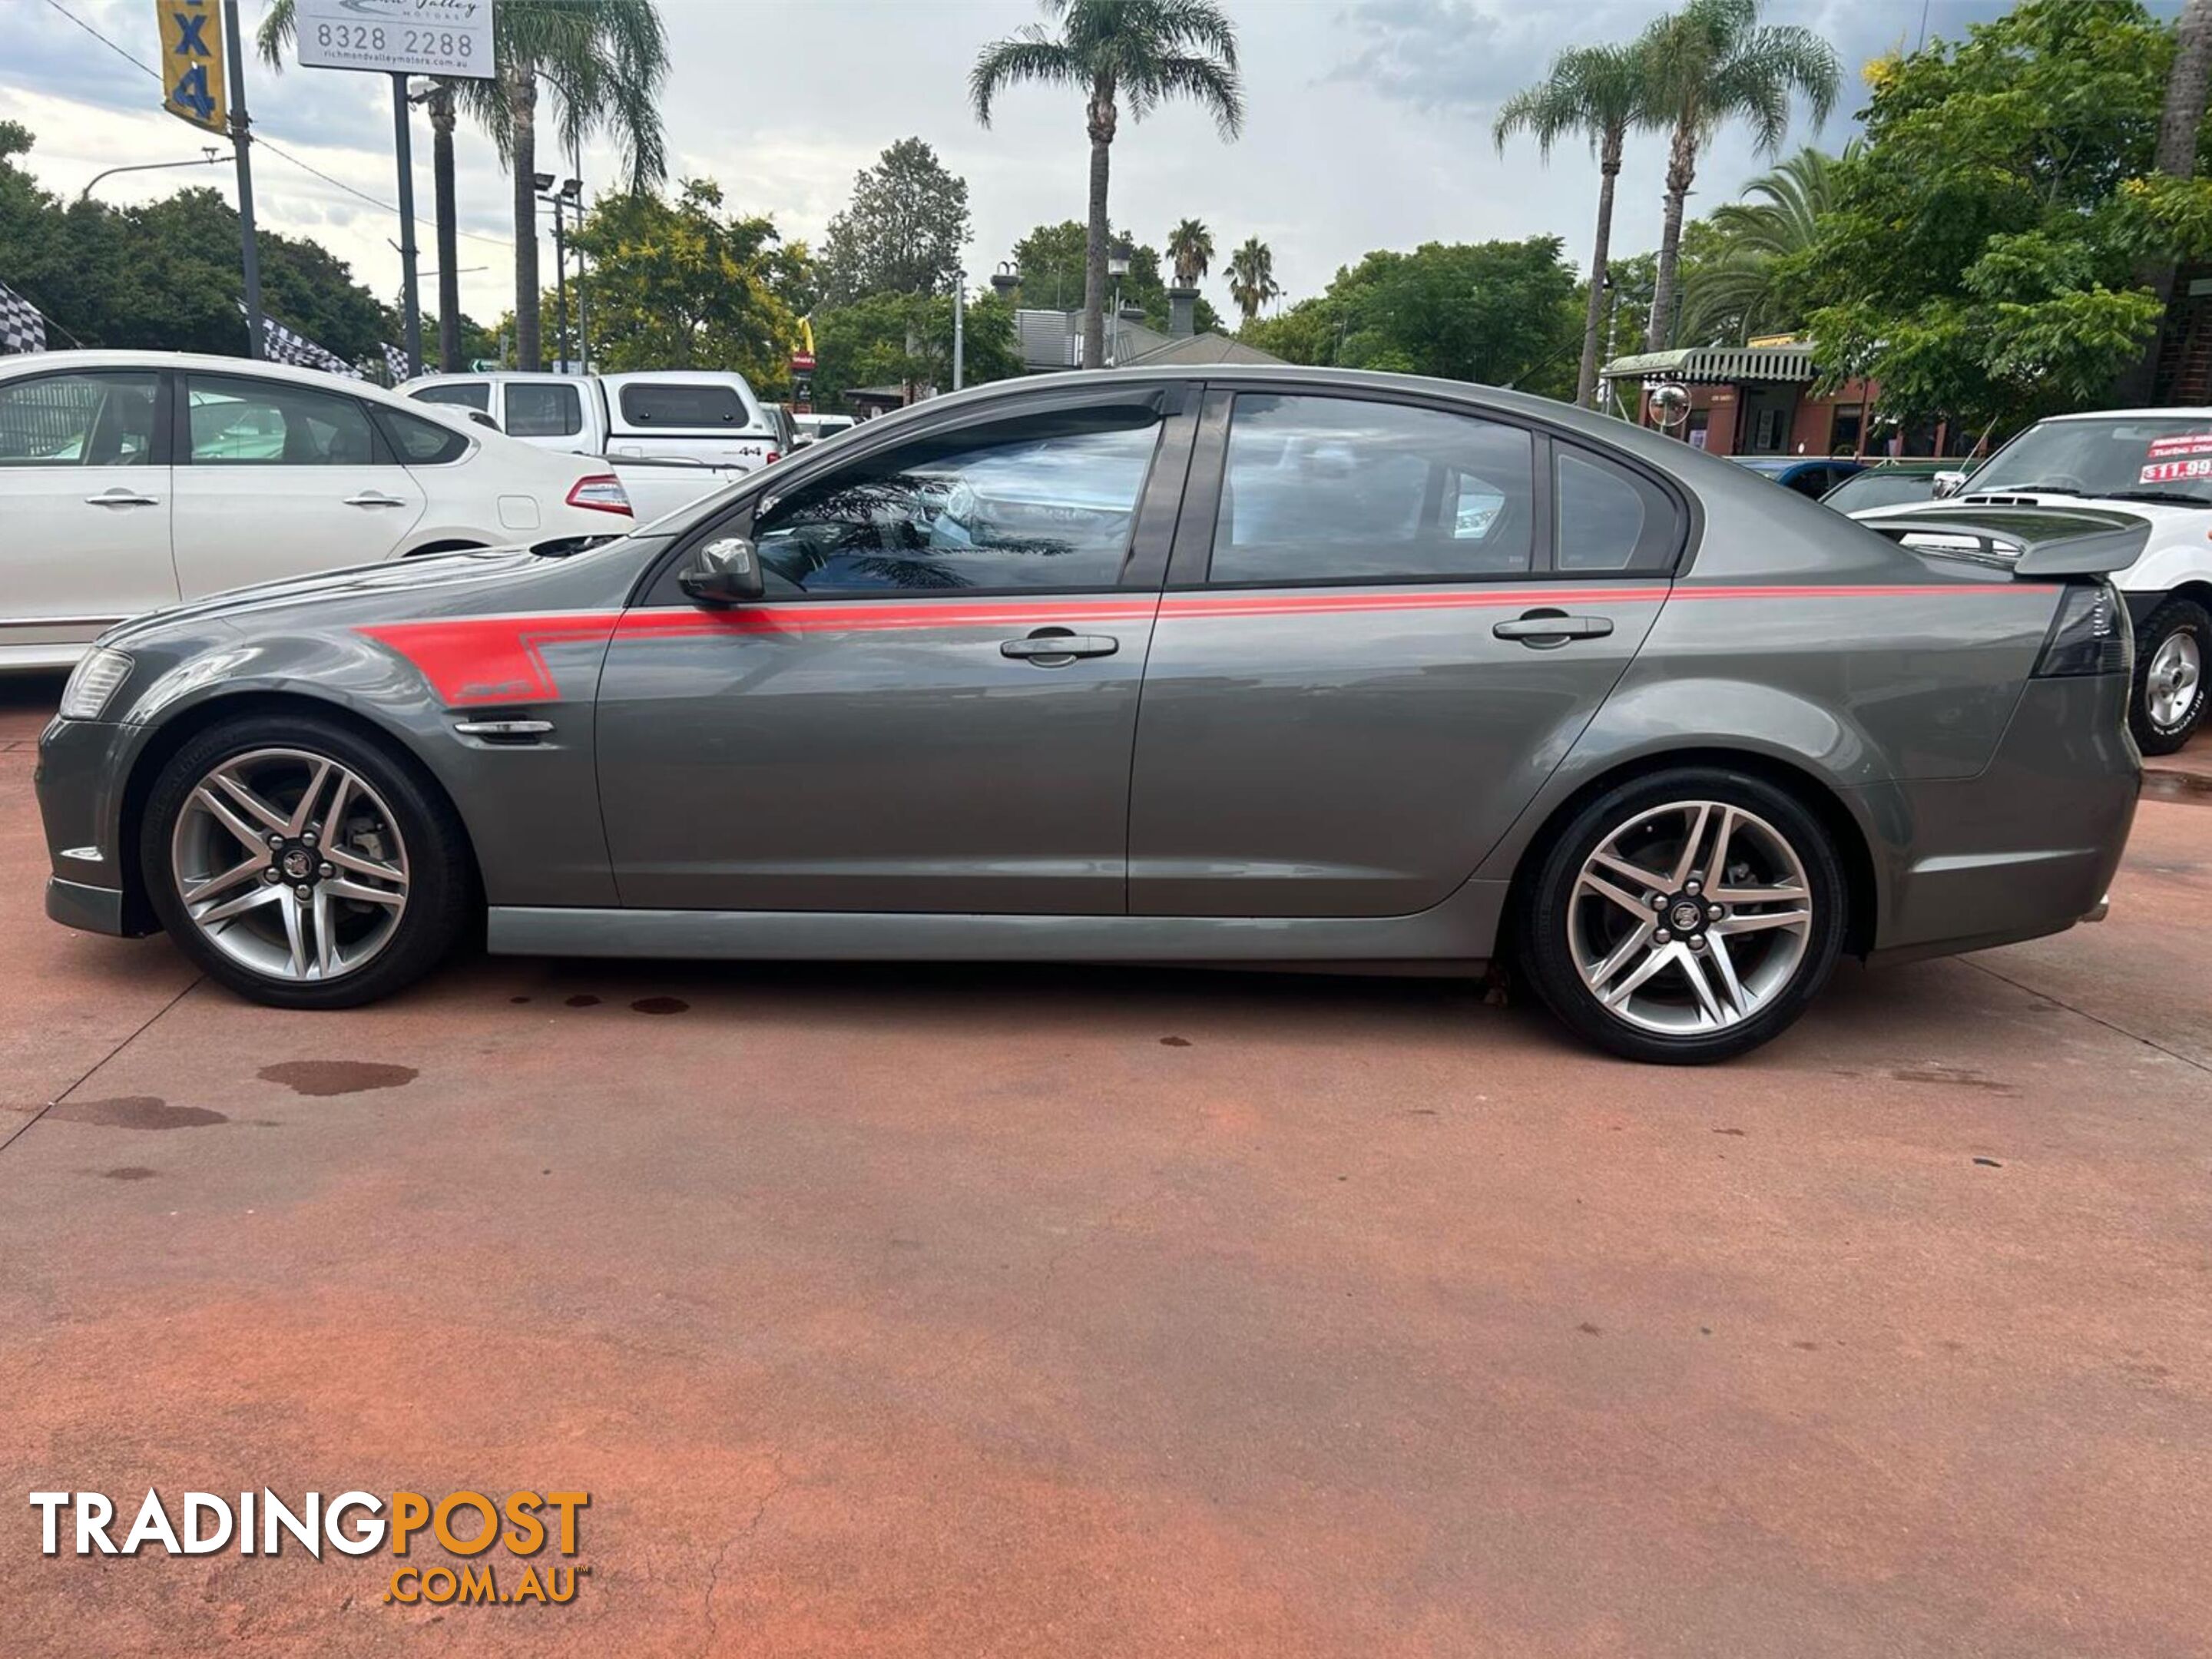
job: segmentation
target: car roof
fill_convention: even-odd
[[[2212,408],[2203,406],[2166,406],[2076,411],[2045,417],[2048,421],[2073,421],[2157,417],[2161,418],[2191,417],[2212,420]]]
[[[394,399],[397,394],[375,382],[270,361],[222,355],[109,349],[71,349],[0,357],[0,375],[11,378],[26,373],[120,368],[197,369],[219,373],[246,374],[385,399]]]

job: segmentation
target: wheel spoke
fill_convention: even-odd
[[[203,785],[193,792],[191,801],[219,823],[240,844],[265,852],[267,848],[267,832],[258,830],[228,803]]]
[[[1684,948],[1676,943],[1650,951],[1638,966],[1609,991],[1600,993],[1600,1001],[1608,1007],[1618,1007],[1635,991],[1674,960]]]
[[[340,878],[326,880],[320,884],[319,890],[335,896],[397,908],[405,903],[404,888],[396,891],[376,889]]]
[[[295,980],[307,977],[307,945],[304,935],[303,904],[286,892],[281,908],[289,958],[289,972]]]
[[[206,781],[220,788],[263,826],[261,831],[250,836],[253,840],[264,842],[268,832],[286,832],[289,823],[287,816],[228,771],[224,770],[213,773]]]
[[[1694,809],[1695,815],[1670,878],[1670,885],[1680,889],[1697,865],[1697,854],[1713,808],[1711,803],[1698,803]]]
[[[335,866],[380,880],[404,884],[406,879],[404,872],[397,866],[365,857],[349,849],[326,843],[319,850],[324,859]]]
[[[272,884],[261,884],[252,890],[224,901],[204,911],[197,914],[195,919],[204,926],[224,921],[258,908],[283,899],[288,896],[283,887]]]
[[[1747,905],[1804,901],[1808,896],[1804,887],[1793,884],[1784,884],[1770,886],[1710,886],[1705,896],[1710,902],[1730,905]]]
[[[1712,924],[1709,933],[1728,936],[1778,928],[1803,927],[1810,921],[1810,912],[1804,909],[1748,914],[1736,913]]]
[[[1629,934],[1603,962],[1584,971],[1585,981],[1602,997],[1606,984],[1641,951],[1648,947],[1653,927],[1649,919]]]
[[[1579,879],[1583,886],[1622,908],[1643,921],[1648,921],[1651,914],[1647,902],[1627,892],[1617,885],[1585,870]]]
[[[1707,939],[1707,953],[1721,985],[1722,1000],[1730,1012],[1740,1018],[1753,1012],[1753,1003],[1739,980],[1724,938],[1718,933],[1708,931]]]
[[[1686,977],[1698,1000],[1702,1012],[1707,1021],[1715,1025],[1729,1024],[1729,1012],[1724,1011],[1710,982],[1701,952],[1683,949],[1679,958]]]
[[[329,888],[325,885],[316,890],[312,902],[312,927],[318,977],[329,979],[337,965],[337,945]]]
[[[334,763],[325,758],[316,762],[307,784],[292,813],[283,827],[288,835],[296,837],[302,834],[313,819],[315,805],[325,782],[335,769]],[[344,777],[343,772],[339,770],[339,777]]]
[[[1709,889],[1716,880],[1724,879],[1731,842],[1738,817],[1736,808],[1723,805],[1721,810],[1721,821],[1710,858],[1703,866],[1706,877],[1705,885]]]
[[[183,890],[181,896],[187,905],[208,901],[267,868],[270,860],[264,852],[251,856],[228,870],[195,883]]]

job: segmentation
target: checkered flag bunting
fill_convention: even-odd
[[[264,357],[269,361],[319,370],[353,379],[362,379],[360,370],[296,331],[289,329],[264,313],[263,319]]]
[[[46,321],[37,307],[0,283],[0,355],[18,354],[44,351],[46,348]]]
[[[410,378],[408,356],[403,348],[386,343],[381,345],[382,360],[392,385],[398,386]]]

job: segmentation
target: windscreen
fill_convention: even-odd
[[[2212,415],[2176,415],[2053,420],[2042,422],[2014,440],[1972,477],[1966,495],[2029,490],[2096,498],[2162,500],[2212,505]]]

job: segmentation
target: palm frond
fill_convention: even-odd
[[[980,125],[988,127],[995,96],[1006,87],[1025,83],[1086,87],[1090,77],[1067,44],[1050,40],[1038,26],[1029,26],[1012,37],[985,47],[969,74],[969,96]]]

